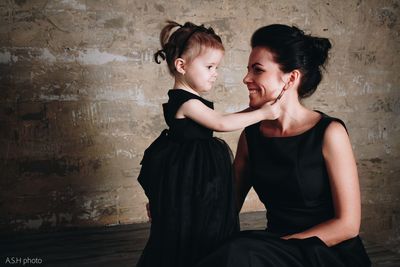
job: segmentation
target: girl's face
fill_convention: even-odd
[[[248,71],[242,82],[246,84],[249,91],[249,106],[253,108],[258,108],[269,101],[275,100],[285,86],[285,80],[288,79],[287,74],[285,74],[279,69],[279,65],[273,60],[273,54],[267,49],[263,47],[254,47],[249,57],[248,68],[247,66]]]
[[[224,52],[218,49],[206,48],[202,53],[186,64],[184,77],[185,81],[191,88],[197,92],[205,92],[209,91],[216,80],[217,76],[218,76],[217,69],[224,54]]]

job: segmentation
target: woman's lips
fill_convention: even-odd
[[[258,90],[254,89],[249,89],[249,95],[256,94],[258,93]]]

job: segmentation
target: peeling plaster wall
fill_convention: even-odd
[[[153,62],[152,54],[159,49],[158,38],[164,20],[173,19],[182,22],[189,20],[210,25],[222,36],[226,47],[226,54],[220,70],[219,80],[213,92],[204,97],[215,101],[216,109],[225,112],[235,112],[247,106],[247,92],[241,81],[245,74],[251,33],[259,27],[271,23],[295,24],[311,33],[331,38],[333,49],[325,78],[316,93],[304,103],[308,106],[341,118],[347,123],[358,162],[363,204],[362,229],[364,238],[396,245],[400,244],[400,217],[399,208],[400,182],[399,145],[400,135],[399,16],[400,2],[395,0],[321,1],[267,1],[263,0],[239,1],[193,1],[173,0],[167,4],[161,1],[99,0],[20,0],[10,1],[0,0],[0,7],[0,205],[0,231],[48,230],[57,228],[132,223],[146,220],[145,208],[146,198],[136,180],[143,151],[165,126],[160,104],[166,101],[166,90],[173,85],[165,64],[158,65]],[[247,199],[244,211],[263,209],[253,192]],[[216,135],[225,139],[235,151],[239,132]]]

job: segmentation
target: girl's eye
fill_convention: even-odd
[[[213,66],[208,66],[208,69],[211,69],[212,67]]]

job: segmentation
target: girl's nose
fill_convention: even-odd
[[[218,71],[216,69],[213,76],[216,77],[218,76]]]

